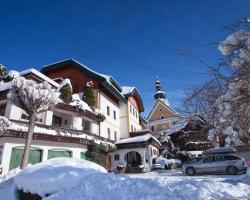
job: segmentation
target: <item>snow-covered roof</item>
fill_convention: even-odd
[[[185,118],[179,121],[174,125],[165,131],[168,133],[165,135],[171,135],[171,134],[181,130],[181,129],[185,128],[185,127],[188,123],[189,121]]]
[[[54,81],[45,75],[33,68],[31,68],[26,70],[25,70],[21,72],[20,71],[20,75],[24,75],[27,74],[32,73],[36,75],[49,83],[55,86],[55,87],[59,87],[59,84]]]
[[[231,153],[235,153],[236,151],[237,150],[233,147],[214,147],[216,148],[212,148],[207,150],[202,153],[207,154],[216,154]]]
[[[32,69],[28,69],[23,71],[19,73],[21,76],[31,73],[35,74],[36,75],[45,81],[46,81],[52,85],[56,87],[59,87],[59,84],[54,81],[48,77],[41,73],[35,69],[31,68]],[[1,82],[0,85],[0,92],[3,91],[10,89],[12,85],[12,81],[8,82]],[[9,71],[13,74],[14,74],[14,71],[13,70]]]
[[[123,86],[122,89],[122,95],[126,96],[124,97],[132,96],[132,94],[135,98],[138,104],[139,108],[139,112],[143,112],[144,111],[144,107],[141,95],[137,89],[135,88],[137,87],[129,86]]]
[[[127,86],[122,86],[122,94],[125,95],[131,93],[135,87]]]
[[[134,137],[127,138],[116,141],[115,144],[119,144],[132,143],[141,142],[145,142],[152,138],[154,140],[160,144],[161,145],[159,141],[152,135],[148,133],[148,134],[143,135]]]
[[[122,91],[121,87],[113,77],[111,76],[99,73],[93,70],[79,62],[73,59],[67,59],[55,63],[44,66],[41,70],[41,71],[45,73],[47,71],[51,69],[55,69],[59,67],[61,67],[67,64],[71,64],[75,67],[81,71],[83,71],[90,74],[95,78],[101,80],[101,83],[117,97],[123,101],[125,101],[125,97],[122,95],[121,91]]]

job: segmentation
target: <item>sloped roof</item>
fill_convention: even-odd
[[[52,85],[56,86],[54,87],[59,87],[59,84],[48,77],[37,70],[33,68],[31,68],[26,70],[25,70],[19,73],[21,76],[31,73],[35,74],[36,75],[42,79],[46,81]]]
[[[91,69],[79,62],[73,59],[67,59],[62,61],[61,61],[51,64],[44,66],[41,70],[42,73],[46,73],[48,71],[54,70],[65,67],[65,66],[70,65],[71,65],[76,68],[80,71],[87,74],[92,77],[92,78],[97,80],[107,89],[117,98],[124,102],[126,101],[126,100],[122,93],[122,89],[121,87],[113,77],[111,76],[99,73]]]
[[[160,100],[157,100],[154,105],[147,118],[147,121],[153,113],[153,112],[158,104],[161,103],[163,105],[173,113],[177,115],[177,116],[181,116],[181,114],[180,114],[169,106],[164,103]]]
[[[135,87],[127,86],[122,86],[122,93],[125,97],[134,96],[137,102],[139,107],[139,111],[142,112],[144,111],[144,107],[143,103],[142,98],[139,92]]]
[[[34,68],[30,68],[30,69],[25,70],[19,73],[22,76],[29,74],[34,74],[43,80],[46,81],[52,85],[56,87],[59,87],[59,84],[54,81],[45,75],[41,73],[35,69]],[[12,84],[11,80],[10,82],[6,82],[6,83],[4,82],[0,84],[0,92],[2,91],[9,90],[11,88]]]
[[[161,146],[160,142],[152,135],[148,133],[147,134],[139,136],[127,138],[116,141],[115,144],[120,144],[133,143],[142,142],[146,142],[152,138],[154,140]]]

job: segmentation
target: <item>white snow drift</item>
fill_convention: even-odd
[[[80,159],[66,158],[54,158],[41,163],[35,165],[29,166],[18,174],[14,179],[14,181],[18,189],[31,193],[38,194],[43,197],[47,194],[52,194],[62,190],[68,189],[76,185],[81,180],[85,180],[85,177],[91,174],[102,173],[106,173],[106,170],[101,166],[89,161]]]

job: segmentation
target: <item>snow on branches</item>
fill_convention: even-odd
[[[250,32],[248,31],[238,30],[232,34],[227,37],[224,41],[220,43],[218,47],[222,54],[226,56],[227,63],[228,63],[232,70],[233,75],[233,79],[229,84],[226,92],[216,101],[216,105],[218,109],[218,118],[219,120],[217,126],[223,131],[225,138],[225,145],[235,145],[239,144],[243,142],[247,143],[250,139],[249,133],[250,127],[250,61]]]
[[[11,124],[11,123],[6,117],[0,116],[0,133],[4,133],[8,128]]]
[[[40,113],[52,108],[58,103],[60,94],[56,89],[52,89],[49,83],[45,81],[45,82],[41,83],[37,83],[32,80],[28,80],[23,77],[16,77],[12,82],[12,87],[8,95],[8,97],[13,103],[22,108],[29,114],[32,112],[39,113]]]

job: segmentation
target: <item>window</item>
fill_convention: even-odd
[[[131,132],[133,132],[133,125],[131,125]]]
[[[236,156],[231,155],[227,155],[223,157],[225,157],[225,160],[240,160],[240,158]]]
[[[162,119],[164,119],[164,116],[159,117]]]
[[[136,117],[137,119],[138,116],[137,111],[135,111]]]
[[[86,120],[83,120],[82,124],[83,122],[83,130],[88,131],[90,132],[91,130],[90,122]]]
[[[0,107],[0,115],[3,116],[4,116],[6,107],[6,104],[1,104]]]
[[[114,140],[117,141],[117,133],[118,132],[114,131]]]
[[[130,104],[130,113],[132,113],[132,106]]]
[[[154,129],[154,126],[151,126],[151,130],[153,133]]]
[[[110,128],[107,128],[108,138],[109,140],[110,138]]]
[[[52,125],[61,126],[62,124],[62,118],[54,115],[53,114]]]
[[[28,120],[29,120],[29,115],[28,115],[24,113],[22,113],[21,118],[21,119]],[[40,122],[40,124],[43,120],[40,115],[37,115],[35,119],[36,122]],[[39,116],[40,116],[40,117],[39,118]]]
[[[203,162],[203,163],[207,163],[214,162],[214,158],[212,157],[208,157],[204,159]]]
[[[116,121],[116,111],[113,111],[113,116]]]
[[[216,162],[223,161],[224,161],[224,157],[222,156],[216,156],[214,157]]]
[[[202,157],[197,157],[193,158],[189,158],[186,162],[187,163],[195,163],[200,161],[204,158]]]
[[[119,161],[119,154],[115,154],[114,156],[114,160]]]
[[[162,108],[159,109],[161,113],[163,110]]]
[[[133,107],[133,116],[135,116],[135,109]]]
[[[110,116],[110,108],[111,107],[107,106],[107,115]]]

